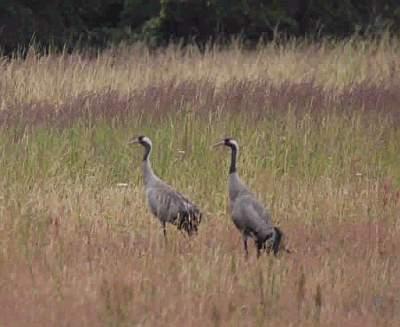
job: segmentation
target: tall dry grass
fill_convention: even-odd
[[[227,49],[210,49],[202,54],[193,49],[182,50],[171,48],[153,54],[140,47],[113,49],[94,58],[83,54],[38,56],[32,51],[27,59],[3,60],[0,66],[0,173],[0,326],[133,326],[191,325],[196,326],[266,326],[271,325],[304,326],[397,326],[400,320],[400,261],[396,258],[399,246],[400,172],[399,90],[400,52],[399,41],[387,38],[381,40],[269,45],[250,52],[237,45]],[[227,135],[237,137],[241,146],[239,169],[241,176],[270,208],[275,222],[283,229],[294,253],[276,258],[244,259],[240,237],[228,216],[226,187],[228,155],[225,151],[211,151],[208,145]],[[141,148],[127,147],[126,140],[139,132],[150,136],[154,141],[153,166],[160,175],[192,198],[207,214],[197,237],[189,240],[172,228],[168,229],[171,241],[165,246],[159,225],[146,208],[140,172]]]

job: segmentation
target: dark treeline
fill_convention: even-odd
[[[0,46],[6,53],[25,48],[32,42],[41,45],[58,47],[67,45],[67,47],[88,46],[102,47],[111,43],[142,40],[154,45],[161,45],[173,40],[201,43],[212,40],[224,41],[237,36],[251,43],[261,39],[269,40],[276,35],[291,36],[310,36],[317,38],[322,36],[343,37],[355,34],[378,33],[388,30],[396,32],[400,31],[400,0],[263,0],[259,1],[249,0],[86,0],[0,0]]]

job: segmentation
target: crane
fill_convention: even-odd
[[[150,157],[152,150],[152,142],[149,137],[141,135],[132,139],[127,144],[141,144],[145,149],[143,158],[142,167],[145,191],[149,208],[152,213],[161,223],[165,239],[167,239],[166,228],[167,223],[177,226],[178,230],[184,231],[190,236],[196,233],[202,218],[202,214],[198,207],[187,198],[158,177],[154,172],[151,165]]]
[[[238,142],[232,138],[226,138],[218,142],[212,147],[223,146],[229,147],[231,151],[231,161],[229,171],[228,185],[231,216],[234,224],[241,234],[243,239],[244,248],[246,257],[248,257],[248,250],[247,241],[249,237],[254,239],[257,250],[257,257],[260,256],[261,250],[265,250],[268,254],[272,251],[276,257],[282,245],[283,233],[278,227],[273,226],[270,214],[241,180],[238,174],[236,165],[239,149]]]

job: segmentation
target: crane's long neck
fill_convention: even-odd
[[[143,170],[144,182],[146,186],[150,184],[153,180],[157,179],[156,175],[155,175],[151,165],[150,158],[150,156],[152,149],[151,145],[147,144],[145,146],[144,144],[145,150],[145,151],[142,164]]]
[[[237,170],[236,164],[239,150],[237,143],[236,142],[230,145],[231,151],[231,162],[229,172],[229,196],[231,203],[235,201],[238,195],[243,192],[247,192],[248,191],[246,187],[241,181],[238,175]]]
[[[145,149],[143,160],[144,161],[149,161],[149,158],[152,150],[152,146],[150,144],[146,144],[144,145]]]
[[[232,174],[237,172],[236,162],[237,162],[238,149],[237,146],[233,145],[231,147],[231,161],[229,170],[229,174]]]

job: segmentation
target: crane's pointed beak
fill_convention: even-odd
[[[136,137],[132,138],[131,140],[129,140],[127,144],[129,145],[134,144],[135,144],[139,143],[139,139]]]
[[[225,145],[225,141],[223,140],[221,141],[220,141],[211,146],[211,148],[214,148],[218,146]]]

